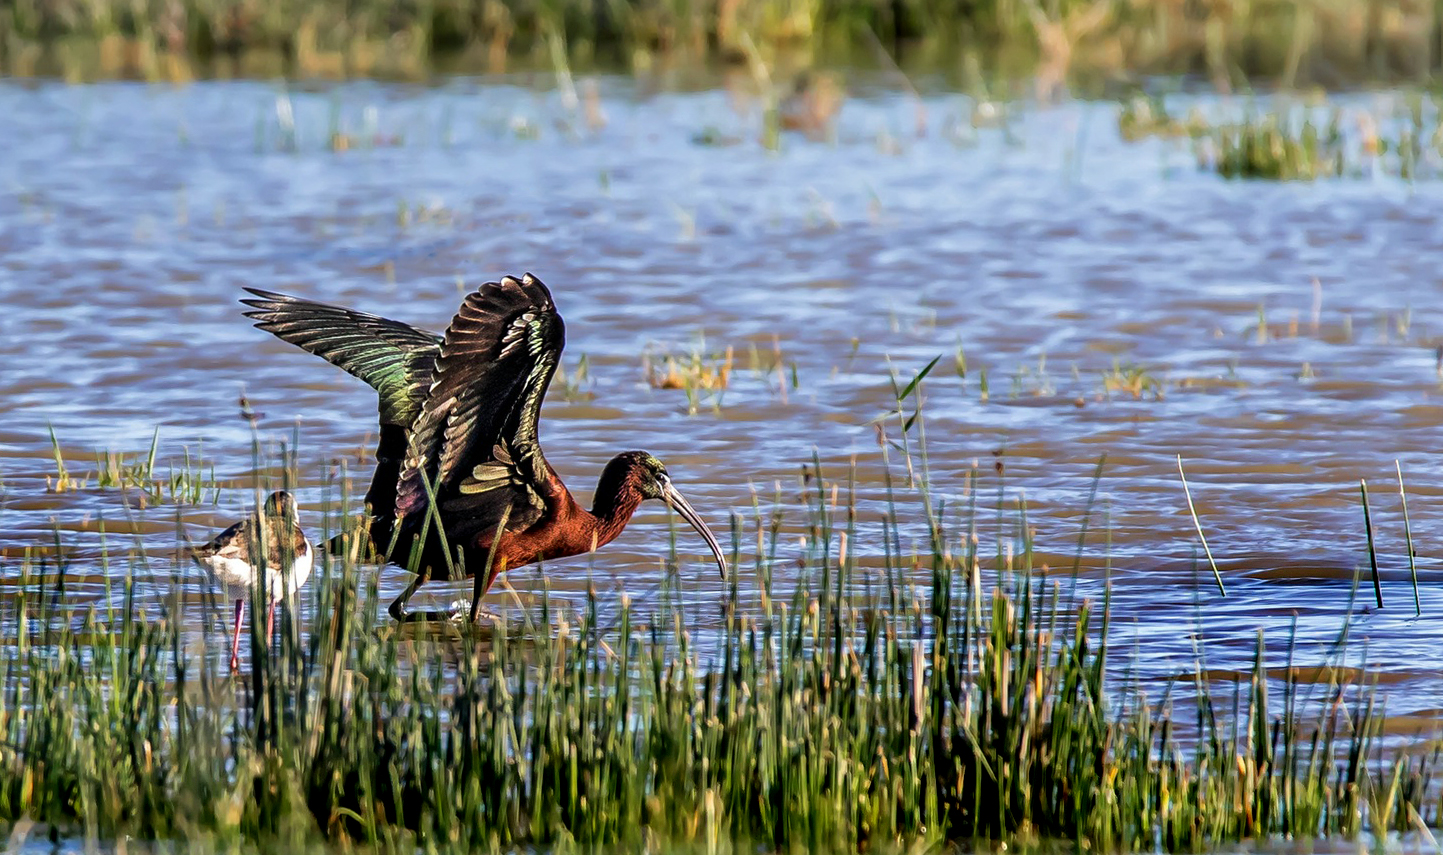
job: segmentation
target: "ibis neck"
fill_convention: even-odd
[[[625,480],[617,482],[607,477],[608,473],[604,473],[597,488],[591,513],[596,520],[596,537],[598,546],[611,541],[621,533],[644,498],[635,485]]]

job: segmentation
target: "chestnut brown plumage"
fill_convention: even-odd
[[[638,450],[617,455],[603,470],[590,511],[580,506],[544,458],[537,433],[541,404],[564,347],[564,325],[543,282],[529,275],[485,283],[467,296],[442,337],[393,320],[258,289],[247,289],[257,298],[243,300],[256,326],[323,358],[367,382],[378,392],[380,428],[376,470],[366,497],[371,516],[369,532],[374,551],[418,574],[410,586],[390,605],[393,617],[407,620],[405,605],[418,586],[432,578],[477,578],[471,618],[477,617],[479,598],[500,572],[525,564],[586,553],[618,537],[642,500],[662,499],[705,538],[725,579],[727,562],[715,537],[673,484],[664,465],[652,455]]]

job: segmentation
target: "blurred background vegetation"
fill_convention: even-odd
[[[1412,0],[903,0],[204,0],[3,0],[0,4],[0,67],[9,74],[174,79],[197,76],[422,77],[445,71],[503,71],[536,64],[553,65],[560,54],[576,66],[632,70],[662,63],[744,62],[794,56],[799,64],[875,62],[879,50],[896,57],[904,68],[949,70],[970,64],[1035,76],[1043,96],[1074,75],[1106,79],[1154,74],[1198,74],[1222,90],[1235,90],[1254,78],[1335,88],[1365,81],[1429,80],[1443,64],[1443,3]]]

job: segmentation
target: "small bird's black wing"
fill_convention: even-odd
[[[409,428],[421,410],[441,348],[441,337],[401,322],[358,311],[253,288],[245,288],[257,298],[241,300],[255,310],[244,313],[256,321],[255,326],[322,358],[369,384],[378,392],[380,423]]]
[[[564,347],[564,326],[545,285],[528,273],[519,280],[511,277],[485,284],[467,296],[447,330],[435,368],[434,379],[415,425],[398,487],[396,511],[409,515],[427,506],[427,481],[436,488],[436,497],[446,517],[460,524],[451,526],[452,532],[468,536],[493,530],[506,518],[508,528],[527,527],[543,514],[550,476],[538,439],[538,420],[542,402]]]
[[[188,551],[193,557],[200,559],[216,556],[250,562],[250,543],[254,538],[255,521],[252,517],[240,521],[225,529],[206,543],[191,547]]]
[[[308,545],[298,521],[290,516],[260,512],[252,515],[230,526],[206,543],[191,547],[187,551],[195,559],[218,557],[239,560],[257,566],[263,539],[267,566],[278,569],[288,559],[307,554]]]

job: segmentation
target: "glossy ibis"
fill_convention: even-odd
[[[257,327],[323,358],[371,385],[379,396],[380,434],[375,472],[366,499],[371,517],[369,532],[374,553],[415,573],[417,577],[389,607],[396,620],[435,615],[407,615],[404,605],[426,580],[476,578],[470,617],[476,621],[480,599],[499,573],[517,566],[589,552],[617,538],[643,499],[663,499],[706,540],[725,579],[727,562],[715,537],[673,484],[664,464],[649,453],[634,450],[614,457],[603,470],[589,511],[580,506],[544,457],[538,436],[539,409],[564,347],[564,324],[544,283],[529,274],[486,283],[467,296],[443,336],[374,315],[248,287],[255,298],[244,300]]]
[[[310,574],[313,563],[313,551],[299,524],[296,501],[288,491],[278,491],[269,495],[258,512],[226,529],[207,543],[190,549],[189,554],[209,571],[235,603],[232,653],[230,662],[232,670],[237,669],[241,624],[245,602],[252,587],[258,583],[258,574],[263,565],[266,574],[264,594],[269,598],[266,635],[268,641],[273,634],[275,606],[288,594],[293,594],[300,589]]]

